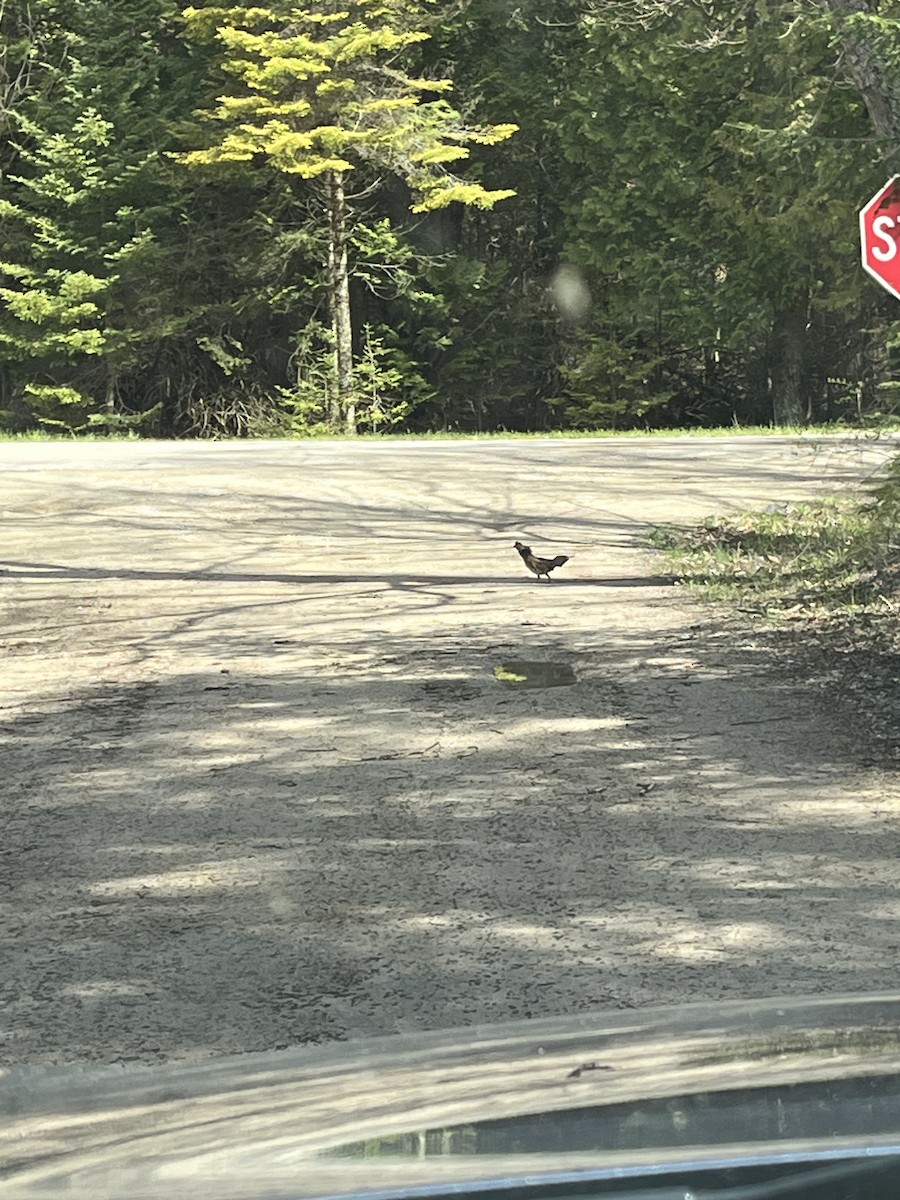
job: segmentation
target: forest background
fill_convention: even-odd
[[[162,0],[4,0],[0,6],[0,429],[126,432],[152,436],[277,436],[323,432],[592,430],[875,419],[900,407],[896,363],[900,332],[896,304],[860,268],[856,211],[900,166],[900,15],[897,4],[846,0],[539,0],[465,0],[449,3],[361,0],[302,8],[280,0],[267,7],[189,7]]]

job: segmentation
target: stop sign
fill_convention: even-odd
[[[900,299],[900,208],[900,176],[895,175],[860,211],[859,216],[863,268],[887,290]]]

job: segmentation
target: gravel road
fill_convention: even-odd
[[[0,790],[0,1063],[143,1062],[188,1059],[374,1034],[675,1001],[893,988],[897,941],[896,780],[859,753],[850,716],[824,706],[814,682],[785,672],[760,646],[717,627],[639,543],[645,526],[854,486],[887,458],[886,443],[697,438],[656,440],[243,443],[0,443],[2,723]],[[516,538],[572,560],[546,583],[529,576],[512,546]]]

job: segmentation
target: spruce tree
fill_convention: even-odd
[[[327,235],[326,287],[334,349],[335,410],[346,431],[355,432],[357,425],[350,298],[348,177],[361,167],[369,174],[388,171],[403,178],[414,196],[413,212],[424,213],[456,203],[488,209],[513,192],[490,189],[456,172],[472,144],[493,145],[515,133],[515,124],[470,125],[448,101],[449,81],[417,77],[408,70],[412,49],[430,36],[415,24],[418,12],[403,0],[354,0],[337,10],[308,9],[281,2],[268,7],[189,8],[183,13],[188,38],[220,45],[222,68],[234,83],[207,115],[219,131],[208,146],[179,156],[190,166],[261,162],[313,188]]]

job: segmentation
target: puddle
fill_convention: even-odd
[[[543,688],[572,685],[578,681],[573,668],[566,663],[517,660],[501,663],[494,667],[494,676],[500,682],[509,688]]]

